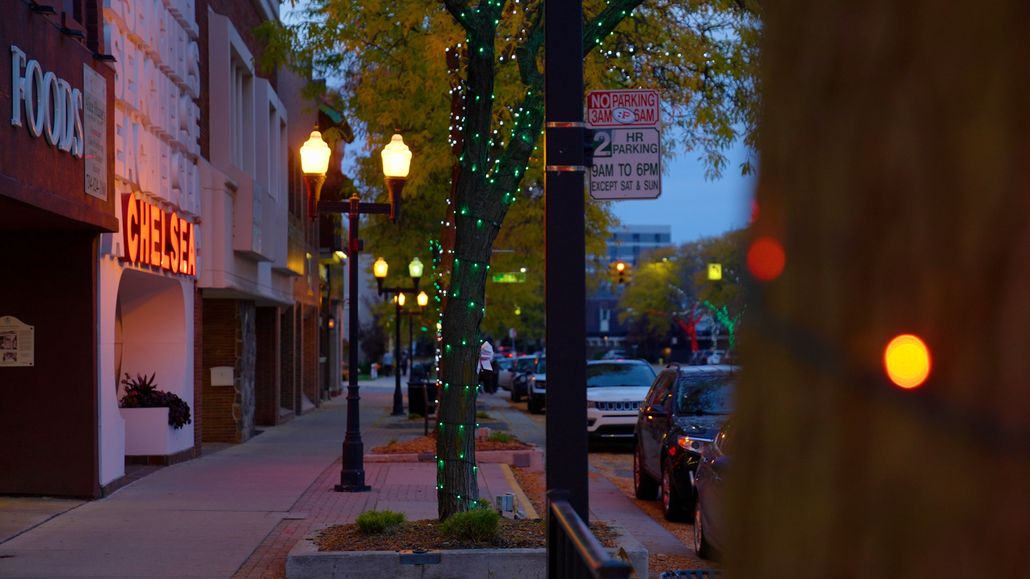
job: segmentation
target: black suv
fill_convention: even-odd
[[[737,368],[732,366],[686,366],[670,365],[659,374],[645,398],[636,423],[633,468],[635,496],[639,499],[654,499],[659,489],[664,517],[670,520],[682,520],[693,513],[696,496],[694,477],[702,451],[711,443],[731,411],[734,378]]]

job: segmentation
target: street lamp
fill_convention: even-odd
[[[408,318],[409,326],[409,362],[410,366],[409,371],[409,381],[411,381],[413,376],[415,351],[414,332],[413,330],[414,324],[413,316],[419,316],[420,318],[429,302],[429,296],[425,291],[421,291],[416,295],[417,310],[411,311],[400,312],[400,314]],[[400,297],[399,307],[404,307],[403,293],[397,295]],[[410,399],[409,401],[409,412],[410,410]]]
[[[391,293],[395,294],[396,312],[394,359],[395,357],[395,389],[393,403],[392,416],[404,415],[403,400],[401,389],[400,369],[401,365],[401,351],[400,347],[401,335],[400,325],[401,311],[405,301],[405,293],[413,293],[418,292],[418,286],[424,270],[423,264],[418,257],[414,257],[408,265],[408,271],[413,283],[411,288],[399,287],[384,287],[384,281],[389,269],[388,263],[380,256],[373,265],[373,273],[377,282],[378,291],[380,295]],[[428,304],[428,295],[425,300]]]
[[[321,189],[325,181],[331,151],[316,129],[300,150],[302,168],[307,189],[310,219],[316,219],[319,211],[329,213],[347,213],[349,221],[347,258],[348,264],[348,334],[349,344],[348,365],[347,423],[345,438],[342,445],[342,461],[340,483],[333,488],[339,492],[359,492],[371,490],[365,482],[363,463],[363,445],[360,432],[359,387],[357,378],[359,337],[358,332],[358,255],[363,243],[358,236],[360,214],[387,214],[394,223],[398,217],[401,194],[410,165],[411,154],[399,134],[395,134],[382,154],[384,173],[391,203],[362,202],[355,190],[347,201],[319,201]]]

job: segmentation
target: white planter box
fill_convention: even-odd
[[[120,408],[120,412],[125,422],[125,456],[156,456],[171,455],[194,446],[193,429],[191,423],[180,429],[173,429],[168,423],[169,408],[165,407],[155,408]]]

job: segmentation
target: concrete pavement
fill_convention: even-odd
[[[327,403],[322,408],[277,427],[269,427],[249,441],[194,460],[162,468],[100,500],[85,503],[48,499],[0,500],[0,577],[282,577],[287,551],[302,537],[323,526],[352,521],[363,511],[388,509],[404,512],[410,520],[436,517],[435,470],[433,463],[365,463],[366,481],[374,489],[367,493],[336,493],[331,487],[339,481],[341,445],[345,429],[346,400],[342,396]],[[391,440],[401,440],[422,435],[422,422],[389,416],[394,379],[383,377],[361,385],[362,435],[366,452]],[[591,479],[591,505],[596,519],[617,520],[653,552],[670,552],[672,537],[644,514],[606,480]],[[482,464],[480,470],[480,493],[484,498],[514,491],[501,465]],[[485,394],[481,399],[488,412],[500,414],[503,399]],[[504,414],[513,423],[520,419],[512,414]]]

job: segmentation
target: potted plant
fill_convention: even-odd
[[[125,454],[131,456],[154,456],[174,454],[193,445],[192,431],[183,427],[192,422],[189,405],[176,394],[157,389],[155,382],[156,373],[139,375],[133,378],[126,373],[121,383],[125,386],[125,393],[120,400],[121,413],[125,421]]]

